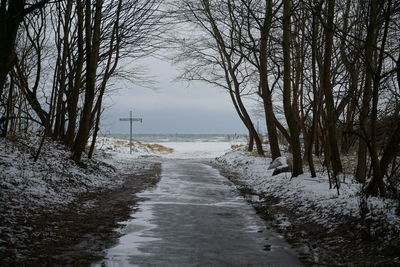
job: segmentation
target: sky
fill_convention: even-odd
[[[207,133],[216,134],[248,133],[236,113],[227,92],[222,89],[200,82],[181,82],[174,79],[180,74],[176,67],[165,61],[152,57],[141,60],[140,65],[147,69],[147,75],[152,76],[156,83],[150,88],[124,81],[113,81],[119,91],[106,98],[107,108],[104,112],[101,128],[102,133],[129,133],[129,122],[118,121],[121,118],[128,117],[131,109],[135,117],[143,119],[143,123],[134,122],[133,133],[176,133],[203,134]]]

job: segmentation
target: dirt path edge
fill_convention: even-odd
[[[123,176],[124,181],[121,186],[113,189],[81,194],[78,199],[66,207],[59,210],[44,211],[38,216],[31,218],[21,218],[18,224],[12,227],[24,229],[26,237],[22,245],[20,242],[17,246],[9,246],[0,256],[0,266],[88,266],[92,263],[102,259],[105,249],[115,244],[120,234],[115,230],[121,227],[118,223],[129,219],[134,211],[136,205],[141,199],[136,194],[157,184],[160,179],[161,169],[161,163],[148,163],[146,168]]]
[[[258,215],[271,227],[276,231],[283,235],[289,244],[297,251],[299,258],[305,266],[400,266],[400,236],[395,233],[391,233],[398,237],[390,241],[375,238],[368,235],[368,231],[360,231],[360,224],[366,223],[352,217],[348,217],[344,216],[336,218],[339,223],[337,227],[329,229],[306,218],[308,217],[295,210],[295,208],[283,205],[280,198],[263,194],[257,193],[240,179],[238,174],[222,167],[216,164],[211,165],[219,170],[221,174],[234,183],[237,188],[245,199],[254,207]]]

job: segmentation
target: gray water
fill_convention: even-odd
[[[231,134],[133,134],[133,139],[137,140],[141,142],[150,143],[177,142],[228,142],[236,140],[242,142],[246,142],[248,136],[233,133]],[[129,139],[129,134],[109,134],[103,136],[108,136],[125,139]]]

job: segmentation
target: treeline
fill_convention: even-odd
[[[71,149],[73,160],[79,163],[90,136],[93,137],[87,156],[92,157],[94,146],[99,128],[100,119],[103,109],[104,98],[111,90],[110,81],[115,77],[133,79],[136,75],[126,67],[120,68],[121,62],[127,66],[136,59],[147,55],[155,49],[160,26],[159,0],[60,0],[56,1],[40,0],[1,0],[0,5],[0,115],[1,137],[12,135],[19,131],[35,130],[43,132],[43,139],[50,137],[64,143]],[[39,155],[41,146],[35,157]]]
[[[316,176],[314,157],[322,157],[324,166],[328,169],[333,186],[339,188],[343,160],[351,160],[353,155],[355,179],[365,184],[365,193],[369,195],[396,195],[399,182],[400,101],[400,2],[392,0],[327,1],[295,0],[274,1],[238,0],[175,0],[171,7],[174,21],[184,23],[183,34],[176,34],[170,41],[181,49],[175,56],[175,61],[185,66],[181,78],[185,80],[199,80],[224,88],[228,91],[238,115],[250,133],[249,151],[253,149],[253,141],[259,155],[264,155],[261,138],[257,132],[244,100],[247,95],[258,95],[264,109],[271,155],[273,159],[281,156],[280,135],[287,140],[293,159],[292,175],[295,177],[303,173],[305,166],[309,169],[312,177]]]

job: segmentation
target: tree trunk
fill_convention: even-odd
[[[264,105],[265,115],[268,134],[268,138],[271,151],[271,156],[273,160],[281,156],[279,145],[277,130],[276,124],[275,123],[272,99],[271,93],[270,92],[266,92],[265,96]]]
[[[14,64],[16,59],[15,52],[15,47],[17,34],[21,19],[19,15],[24,9],[25,4],[25,0],[13,0],[8,2],[8,10],[7,7],[7,1],[1,1],[0,10],[0,103],[2,100],[3,92],[7,77],[12,68]]]
[[[268,82],[267,50],[270,32],[270,28],[272,23],[272,0],[267,0],[266,3],[264,22],[262,27],[260,31],[260,45],[259,68],[259,72],[261,93],[263,101],[267,129],[268,133],[268,137],[271,153],[272,160],[273,160],[281,156],[278,139],[276,126],[275,124],[273,107],[272,98],[272,93],[270,90]]]
[[[238,83],[234,79],[235,94],[236,100],[241,113],[249,131],[254,139],[255,145],[256,143],[257,153],[260,155],[264,155],[264,153],[261,140],[248,113],[241,99],[240,93],[240,89]]]
[[[86,84],[85,99],[79,128],[74,147],[72,158],[75,162],[79,163],[80,161],[88,139],[91,127],[91,120],[92,110],[95,94],[96,79],[98,58],[99,57],[100,37],[101,24],[103,0],[96,0],[96,6],[94,20],[93,31],[92,33],[91,17],[92,19],[91,10],[91,0],[86,0],[85,11],[85,20],[86,42],[87,59],[86,64]]]
[[[331,82],[331,67],[332,55],[334,27],[334,14],[335,0],[327,0],[327,22],[325,28],[325,43],[324,60],[322,76],[322,90],[324,91],[326,108],[326,118],[328,140],[330,148],[330,158],[333,174],[336,177],[340,173],[342,173],[342,167],[338,145],[337,138],[336,116],[335,112],[333,94],[333,88]]]
[[[6,137],[8,132],[9,124],[11,118],[13,106],[13,99],[14,83],[13,78],[11,78],[8,95],[6,113],[4,119],[2,132],[1,133],[1,137]]]
[[[283,80],[283,101],[285,116],[288,124],[290,135],[290,144],[292,148],[293,160],[293,164],[292,177],[295,177],[303,173],[302,159],[301,154],[301,150],[299,138],[299,131],[297,123],[294,116],[291,104],[291,60],[290,56],[291,30],[291,0],[283,0],[283,41],[282,45],[283,49],[284,69]]]
[[[368,120],[370,108],[370,104],[372,92],[372,82],[375,64],[374,61],[374,48],[376,44],[377,34],[377,16],[378,12],[377,7],[377,1],[370,1],[370,5],[369,21],[367,29],[367,35],[365,45],[365,69],[366,75],[364,88],[362,101],[362,105],[360,113],[360,128],[359,135],[360,135],[358,143],[358,159],[356,173],[356,179],[361,182],[365,182],[367,167],[367,144],[369,137],[368,130],[369,126],[369,120]]]
[[[6,81],[7,76],[16,62],[15,47],[17,34],[20,24],[25,16],[30,13],[38,9],[43,7],[50,0],[42,0],[30,5],[29,7],[25,8],[26,0],[2,0],[0,3],[0,102],[2,102],[3,91]]]
[[[120,14],[122,7],[122,1],[124,0],[119,0],[118,5],[115,22],[113,28],[108,55],[107,64],[104,73],[102,82],[100,88],[100,92],[94,109],[92,113],[96,118],[91,145],[88,154],[88,158],[92,158],[94,151],[99,129],[101,116],[102,112],[102,105],[107,83],[111,77],[115,70],[118,64],[120,53],[119,54],[120,48],[119,33],[120,21],[119,23],[120,18]],[[112,62],[114,55],[115,58],[114,62]],[[113,54],[115,50],[115,55]]]
[[[241,97],[241,91],[240,84],[237,77],[236,72],[243,58],[242,54],[235,64],[232,59],[232,53],[227,52],[227,47],[220,31],[213,17],[213,15],[210,9],[210,4],[208,0],[203,0],[202,3],[204,6],[204,10],[206,13],[214,35],[222,61],[225,73],[225,77],[231,93],[233,90],[235,101],[240,112],[242,116],[241,118],[253,137],[256,144],[258,155],[264,155],[261,140],[248,113],[246,108],[243,103]],[[233,84],[233,89],[232,87],[232,82]]]
[[[249,137],[248,148],[248,152],[252,152],[254,147],[254,138],[250,131],[249,132]]]
[[[254,139],[252,135],[250,129],[250,125],[249,127],[248,122],[244,117],[239,107],[236,99],[230,84],[229,80],[226,75],[227,83],[229,88],[229,94],[231,98],[232,102],[239,117],[240,118],[247,129],[249,133],[249,138],[248,151],[253,151],[254,143]],[[227,75],[229,74],[225,74]]]
[[[68,57],[70,53],[69,48],[69,41],[70,27],[72,7],[73,0],[68,0],[67,2],[65,11],[60,10],[60,17],[63,11],[64,15],[64,21],[60,18],[59,24],[63,24],[63,30],[62,28],[63,36],[61,41],[62,43],[61,47],[62,47],[61,65],[58,69],[59,73],[58,86],[58,94],[56,108],[56,115],[55,113],[56,118],[54,130],[54,139],[58,139],[62,138],[63,132],[63,128],[65,127],[63,119],[65,115],[63,111],[63,98],[66,91],[66,85],[67,77],[66,70]]]
[[[88,158],[91,159],[93,155],[97,138],[98,132],[100,128],[99,129],[100,124],[101,114],[101,110],[98,110],[96,115],[96,119],[94,128],[93,133],[92,140],[88,154]]]
[[[74,80],[74,84],[71,90],[67,96],[67,109],[69,118],[65,140],[66,145],[71,148],[73,147],[75,135],[77,118],[78,117],[77,110],[79,98],[79,93],[81,88],[82,80],[82,73],[84,61],[84,53],[85,55],[84,46],[84,42],[83,38],[84,30],[84,18],[82,0],[77,0],[77,35],[78,57],[76,64],[76,70]]]
[[[378,61],[378,65],[375,72],[373,74],[372,106],[371,115],[370,132],[371,138],[371,142],[369,147],[370,151],[371,160],[374,173],[372,180],[365,190],[368,195],[377,195],[379,191],[380,196],[384,197],[386,193],[383,177],[388,165],[385,161],[389,160],[390,163],[391,158],[385,158],[384,161],[379,162],[379,157],[377,143],[377,128],[378,112],[379,94],[381,79],[381,74],[383,65],[385,49],[389,26],[390,18],[391,0],[388,0],[387,5],[387,10],[385,23],[383,35],[381,40],[381,44],[379,56]],[[390,151],[393,148],[389,148],[386,157],[390,156],[394,153]],[[398,145],[393,144],[395,151]],[[375,0],[372,5],[376,5]],[[392,137],[390,141],[395,140]],[[372,6],[371,10],[375,8]],[[383,171],[381,167],[385,168]]]
[[[349,89],[344,98],[339,105],[337,117],[339,117],[341,112],[344,111],[347,105],[347,110],[345,116],[345,123],[342,136],[341,145],[341,152],[346,154],[350,151],[352,144],[352,134],[354,122],[354,112],[358,101],[356,96],[358,87],[359,80],[358,80],[360,76],[357,69],[358,57],[350,62],[349,57],[345,50],[347,38],[343,37],[340,47],[340,58],[348,74]],[[343,16],[343,26],[342,31],[344,35],[348,34],[349,15],[351,6],[351,0],[347,0],[345,10]]]
[[[313,12],[312,25],[312,63],[311,61],[312,67],[312,86],[313,94],[314,98],[312,106],[312,123],[310,131],[309,129],[308,144],[308,151],[307,149],[308,154],[307,158],[311,174],[311,177],[316,177],[316,173],[314,164],[313,159],[313,153],[314,139],[318,144],[318,138],[316,138],[319,114],[319,106],[321,90],[317,90],[317,85],[316,62],[316,56],[317,42],[316,44],[317,26],[316,16]]]

